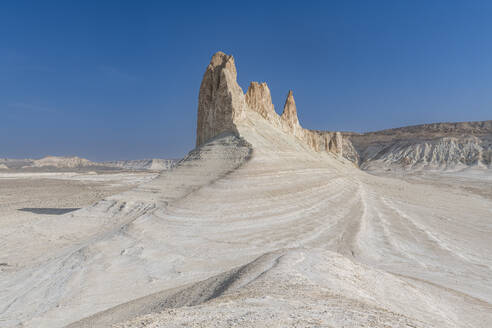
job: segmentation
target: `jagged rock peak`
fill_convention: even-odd
[[[249,108],[257,112],[265,118],[268,118],[274,116],[275,112],[274,106],[272,102],[270,90],[265,82],[261,83],[255,82],[251,82],[246,94],[245,99],[247,104]]]
[[[221,133],[226,132],[235,131],[235,120],[239,119],[244,116],[246,105],[243,92],[236,80],[237,74],[233,56],[227,55],[221,52],[217,52],[212,58],[204,74],[200,89],[199,96],[196,145],[199,146],[209,139]]]
[[[299,121],[298,119],[296,106],[292,90],[289,90],[287,97],[281,117],[287,123],[289,127],[300,126]]]
[[[339,156],[346,153],[343,148],[349,149],[348,154],[352,154],[350,141],[344,142],[343,136],[339,133],[324,131],[315,131],[302,128],[298,119],[296,106],[292,90],[288,94],[281,117],[276,113],[272,101],[270,91],[266,83],[252,82],[245,95],[236,80],[237,73],[233,57],[218,51],[212,58],[205,72],[200,89],[198,111],[197,134],[197,146],[201,145],[208,140],[224,132],[239,134],[239,127],[248,120],[249,114],[257,113],[272,125],[302,141],[315,151],[323,151],[332,153]]]
[[[233,73],[235,78],[236,78],[237,74],[237,71],[235,66],[234,57],[231,55],[227,55],[220,51],[213,55],[211,61],[207,70],[209,69],[213,71],[217,70],[226,69]]]
[[[337,131],[334,134],[331,138],[329,144],[329,151],[338,155],[341,156],[343,155],[343,137],[341,133]]]

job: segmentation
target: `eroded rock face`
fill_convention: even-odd
[[[271,97],[270,91],[266,83],[251,82],[245,97],[246,102],[249,108],[257,112],[264,118],[270,120],[277,115],[274,108]]]
[[[304,142],[316,151],[329,152],[341,157],[344,153],[343,149],[348,147],[349,153],[352,148],[349,140],[345,140],[340,132],[319,131],[304,129],[299,122],[293,92],[289,91],[285,103],[282,115],[277,114],[273,105],[270,91],[266,83],[251,82],[246,94],[244,95],[242,90],[236,81],[237,75],[233,57],[218,51],[213,57],[204,75],[200,89],[198,112],[197,137],[197,147],[209,139],[224,132],[237,132],[236,126],[251,112],[256,112],[271,124],[289,134],[293,135]]]
[[[492,121],[452,123],[437,123],[386,130],[362,134],[312,130],[304,129],[299,122],[296,106],[292,90],[288,93],[281,116],[277,114],[273,105],[270,91],[266,83],[251,82],[245,95],[236,80],[237,73],[233,57],[218,51],[213,57],[204,75],[200,90],[198,112],[197,147],[209,139],[224,132],[238,133],[237,125],[252,112],[256,112],[272,125],[297,138],[317,152],[329,152],[339,157],[343,157],[363,168],[367,167],[373,162],[380,166],[448,168],[471,165],[488,167],[492,166]]]
[[[281,116],[282,121],[283,120],[284,124],[287,128],[287,130],[289,130],[293,132],[296,130],[300,129],[300,126],[297,114],[297,110],[294,98],[293,96],[293,92],[290,90],[287,96],[287,98],[285,103],[283,112]]]
[[[364,134],[352,134],[348,136],[360,155],[359,164],[362,169],[374,171],[383,170],[389,171],[408,170],[414,171],[423,169],[440,170],[455,170],[469,167],[484,168],[492,168],[492,121],[478,122],[454,123],[431,124],[372,132]]]
[[[246,105],[243,92],[236,81],[237,75],[233,57],[218,51],[213,57],[205,73],[200,87],[198,111],[197,134],[197,146],[199,146],[209,139],[221,133],[229,131],[235,131],[235,120],[240,119],[244,114]]]

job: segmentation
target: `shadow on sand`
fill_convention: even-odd
[[[81,208],[22,208],[17,210],[22,211],[31,212],[37,214],[56,215],[60,215],[74,211],[75,211]]]

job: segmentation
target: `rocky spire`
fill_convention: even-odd
[[[343,154],[343,138],[341,133],[337,131],[338,132],[335,132],[331,139],[329,143],[329,151],[333,153],[339,155],[337,156],[342,156]]]
[[[225,132],[239,133],[237,127],[247,121],[252,122],[256,116],[246,117],[248,113],[257,112],[273,126],[278,128],[286,133],[294,136],[306,144],[315,151],[324,151],[340,155],[344,153],[343,149],[347,143],[340,132],[319,131],[304,129],[299,122],[292,90],[288,94],[281,117],[276,113],[272,101],[270,91],[266,83],[252,82],[245,95],[236,80],[237,73],[233,57],[218,51],[212,58],[204,74],[200,88],[198,110],[197,134],[196,145],[200,146],[208,140]]]
[[[272,101],[270,91],[266,83],[251,82],[245,97],[246,102],[249,108],[259,113],[263,117],[267,119],[274,117],[276,115],[274,107]]]
[[[300,127],[299,121],[298,119],[296,105],[294,99],[292,90],[290,90],[287,96],[286,102],[285,103],[283,112],[281,116],[281,118],[289,128],[293,130],[298,127]]]
[[[233,57],[225,54],[221,52],[217,52],[212,58],[204,74],[200,89],[199,96],[196,145],[199,146],[209,139],[223,132],[236,132],[234,121],[244,116],[246,105],[243,92],[236,81],[237,73]]]

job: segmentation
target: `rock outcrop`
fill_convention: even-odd
[[[141,160],[128,160],[112,161],[100,163],[101,165],[111,167],[128,170],[144,170],[159,171],[171,169],[177,162],[177,160],[167,159],[143,159]]]
[[[236,80],[237,73],[233,57],[218,51],[213,57],[204,75],[199,94],[197,137],[197,147],[213,137],[225,132],[230,132],[240,135],[238,127],[255,112],[273,126],[298,139],[316,152],[327,152],[339,157],[343,157],[365,169],[375,165],[384,169],[393,166],[408,168],[453,168],[463,166],[491,166],[492,148],[492,121],[453,123],[437,123],[386,130],[362,134],[303,129],[299,121],[293,91],[288,92],[282,114],[278,115],[273,105],[270,90],[266,83],[251,82],[245,95]]]
[[[199,97],[197,131],[197,147],[211,138],[225,132],[232,132],[237,133],[237,125],[247,117],[248,113],[253,112],[257,113],[271,124],[288,134],[295,136],[317,152],[329,152],[341,157],[346,153],[348,158],[353,157],[355,152],[350,142],[344,139],[343,135],[339,132],[321,131],[304,129],[299,122],[293,92],[289,90],[285,103],[282,115],[277,114],[273,105],[270,91],[266,83],[251,82],[245,95],[236,80],[237,73],[233,57],[218,51],[213,57],[205,73],[201,84]]]
[[[251,82],[251,83],[247,91],[245,100],[250,109],[252,109],[259,113],[262,117],[268,120],[274,120],[277,115],[274,108],[271,97],[270,91],[266,83]]]
[[[372,170],[384,170],[403,169],[407,170],[436,169],[444,170],[449,169],[456,169],[468,167],[492,167],[492,121],[483,121],[479,122],[441,123],[426,124],[359,134],[353,133],[346,133],[345,138],[351,140],[359,155],[358,165],[363,169]]]
[[[297,114],[297,110],[292,90],[290,90],[287,96],[285,103],[283,112],[281,116],[282,121],[286,130],[290,130],[294,135],[298,135],[302,134],[300,129],[301,129]]]
[[[52,156],[47,156],[38,160],[34,160],[32,166],[35,167],[45,167],[68,168],[79,168],[84,167],[95,166],[98,164],[83,158],[76,157],[76,156],[72,157]]]
[[[240,120],[244,113],[246,105],[244,93],[236,81],[237,75],[233,57],[218,51],[213,57],[205,73],[200,87],[198,111],[197,132],[197,147],[209,139],[224,132],[236,132],[235,121]]]

